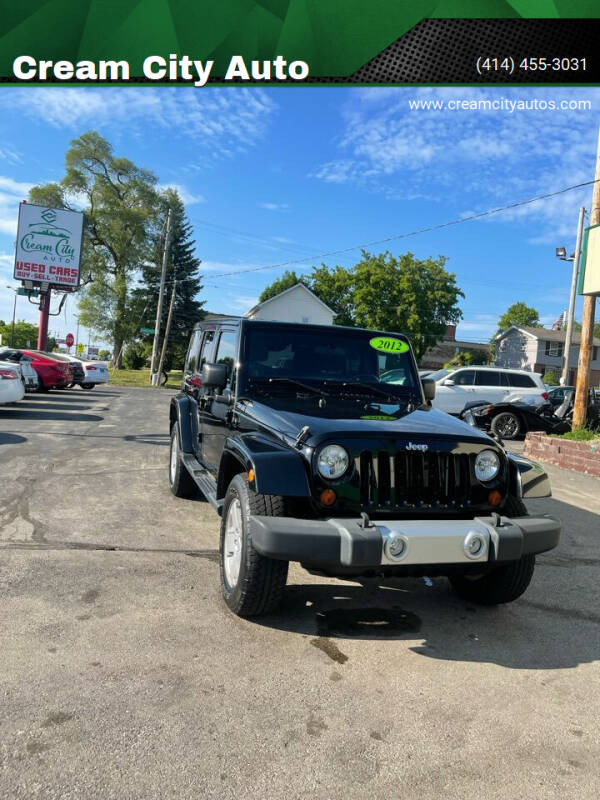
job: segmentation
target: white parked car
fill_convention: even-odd
[[[39,377],[31,362],[32,360],[30,356],[26,355],[18,349],[12,348],[4,348],[0,350],[0,361],[5,361],[19,365],[22,378],[24,382],[26,391],[37,391],[39,387]]]
[[[109,372],[107,366],[101,362],[81,359],[75,356],[65,355],[70,361],[79,363],[83,368],[85,373],[85,380],[80,382],[79,385],[83,390],[92,390],[96,384],[105,383],[109,382]]]
[[[9,361],[0,361],[0,405],[14,403],[22,400],[25,394],[25,386],[19,365]]]
[[[452,369],[443,369],[428,375],[426,379],[435,381],[436,387],[435,398],[432,402],[433,407],[451,414],[459,414],[468,405],[476,402],[485,403],[494,403],[511,398],[520,397],[528,402],[530,397],[541,403],[549,399],[546,387],[540,374],[521,370],[505,369],[489,366],[471,366]]]

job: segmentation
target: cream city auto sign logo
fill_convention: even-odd
[[[54,224],[57,217],[56,213],[51,209],[47,209],[40,216],[43,222],[29,224],[27,231],[20,241],[20,246],[23,251],[40,255],[57,256],[65,263],[70,263],[76,250],[71,243],[71,232],[65,228]]]

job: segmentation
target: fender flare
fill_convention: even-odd
[[[197,448],[198,438],[198,409],[197,402],[183,393],[172,398],[170,405],[170,421],[169,430],[171,430],[175,422],[178,422],[179,432],[179,446],[182,452],[187,453],[194,454]]]
[[[239,437],[230,437],[226,439],[218,473],[217,499],[224,497],[228,484],[235,473],[240,471],[239,466],[246,472],[252,469],[255,474],[253,488],[257,493],[310,498],[311,491],[305,463],[301,454],[259,435],[251,434]]]
[[[549,477],[541,465],[523,456],[512,453],[507,453],[509,464],[509,479],[510,493],[516,497],[526,499],[548,497],[552,495]]]

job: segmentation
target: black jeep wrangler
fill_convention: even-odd
[[[169,479],[173,494],[188,498],[200,491],[221,515],[220,554],[222,592],[229,609],[243,617],[272,612],[283,592],[290,560],[299,562],[310,571],[346,579],[369,576],[447,576],[460,595],[474,602],[494,604],[512,601],[525,592],[533,574],[535,555],[558,545],[561,523],[552,517],[528,517],[522,498],[550,496],[549,478],[538,464],[506,452],[499,441],[430,406],[435,384],[420,380],[409,341],[401,334],[342,327],[272,322],[224,317],[196,325],[186,359],[182,391],[172,399],[170,409],[171,441]]]

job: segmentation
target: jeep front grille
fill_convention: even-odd
[[[386,451],[375,452],[363,451],[355,462],[359,476],[361,506],[367,509],[405,508],[410,509],[420,508],[445,509],[466,508],[470,503],[471,475],[470,458],[468,454],[453,454],[438,452],[403,451],[392,454]]]

